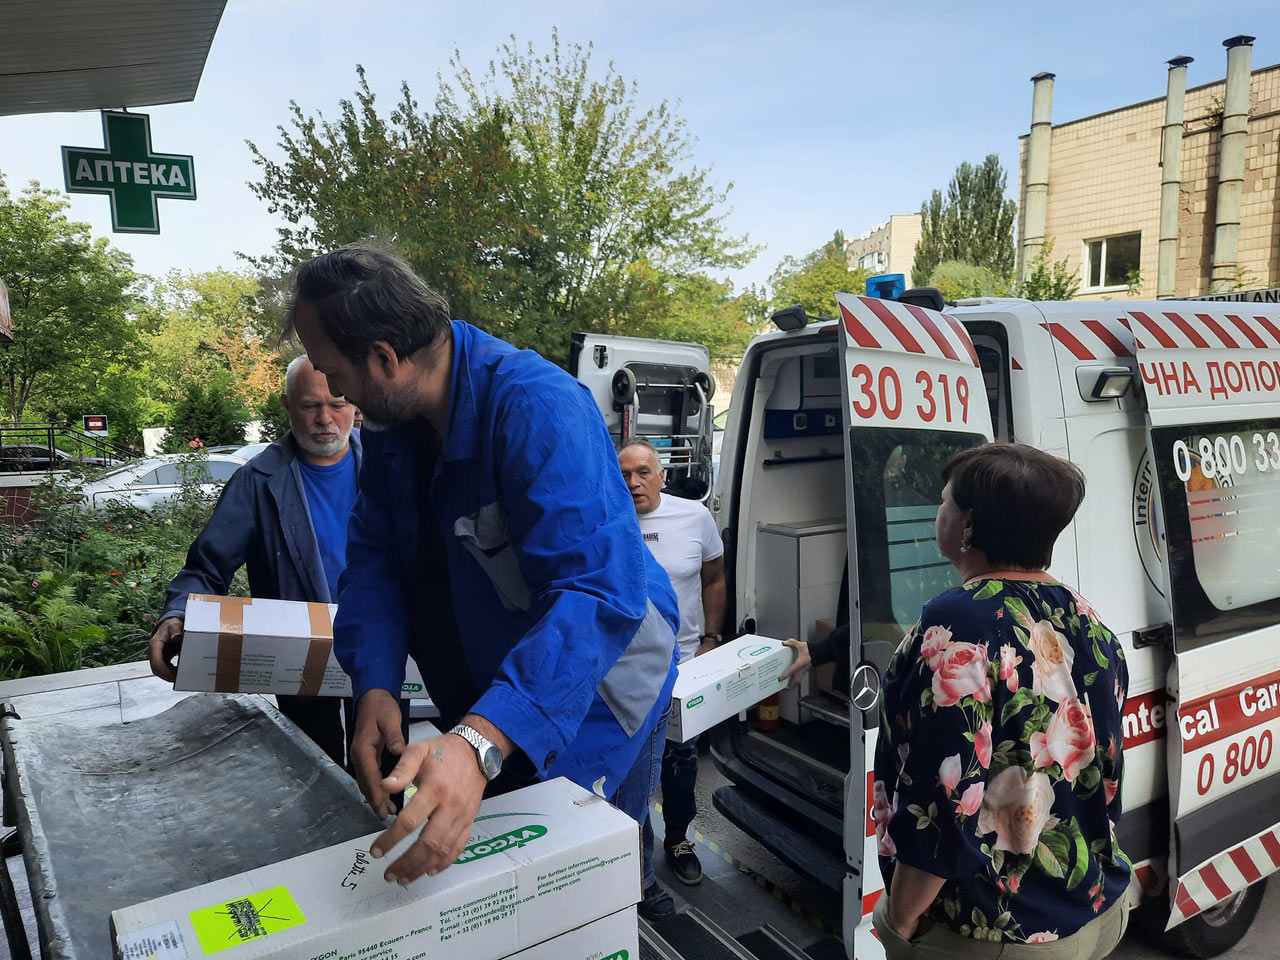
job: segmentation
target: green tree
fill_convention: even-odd
[[[227,382],[223,380],[207,384],[192,380],[187,384],[183,397],[174,407],[164,448],[170,452],[187,452],[190,448],[190,444],[197,440],[205,447],[228,444],[244,444],[248,415],[237,401]]]
[[[864,294],[870,271],[862,269],[850,269],[842,232],[837,230],[831,241],[802,258],[786,257],[771,276],[772,300],[770,311],[798,304],[810,314],[816,316],[833,317],[838,315],[836,293]]]
[[[961,163],[949,184],[945,197],[941,191],[935,190],[921,208],[922,234],[915,251],[913,277],[929,277],[940,263],[954,260],[988,268],[1000,277],[1012,277],[1014,265],[1013,229],[1016,210],[1015,202],[1005,197],[1007,177],[995,154],[990,154],[978,167],[966,162]]]
[[[283,403],[279,392],[272,392],[257,412],[257,418],[261,425],[261,434],[260,439],[265,442],[277,440],[285,434],[290,428],[288,413]]]
[[[1017,285],[1017,295],[1033,301],[1063,301],[1073,299],[1080,289],[1079,269],[1070,269],[1068,259],[1052,261],[1053,242],[1048,240],[1032,261],[1029,275]]]
[[[970,297],[1009,296],[1010,286],[1007,280],[988,268],[960,261],[945,261],[938,265],[928,279],[928,285],[938,288],[947,302]]]
[[[508,42],[482,75],[471,74],[456,52],[431,110],[422,111],[405,83],[390,115],[381,115],[362,67],[354,100],[341,100],[337,120],[307,115],[293,102],[291,128],[280,128],[279,160],[249,144],[263,176],[250,189],[285,220],[274,254],[256,261],[265,272],[278,273],[303,256],[373,237],[393,244],[425,279],[448,298],[455,314],[561,363],[567,359],[569,336],[575,330],[622,332],[658,325],[679,306],[685,279],[699,273],[742,265],[755,254],[744,238],[726,232],[723,209],[727,195],[691,159],[692,138],[670,103],[643,108],[636,87],[611,66],[594,70],[591,47],[562,45],[554,32],[549,54]],[[722,305],[713,281],[705,286],[709,314]]]
[[[92,238],[89,225],[67,219],[68,200],[56,191],[42,189],[34,182],[15,198],[0,177],[0,274],[8,285],[15,341],[0,348],[0,392],[4,393],[9,418],[17,424],[28,407],[54,409],[67,397],[58,394],[59,388],[96,378],[103,367],[114,362],[135,362],[140,326],[131,312],[136,304],[132,260],[127,254],[110,246],[105,238]]]

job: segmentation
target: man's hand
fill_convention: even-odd
[[[160,621],[155,632],[149,642],[149,660],[153,674],[166,681],[172,683],[176,680],[176,667],[175,662],[181,648],[184,621],[177,617],[168,617]]]
[[[415,842],[384,874],[386,880],[404,885],[425,874],[434,875],[451,865],[464,849],[487,783],[478,763],[474,748],[459,736],[448,734],[412,743],[405,749],[398,764],[381,785],[388,792],[402,790],[412,781],[418,788],[391,827],[375,840],[371,850],[375,859],[383,856],[405,837],[426,823]]]
[[[694,654],[695,657],[700,656],[717,648],[718,645],[714,639],[703,639]]]
[[[890,924],[898,935],[905,941],[909,941],[917,934],[920,924],[920,917],[917,915],[916,917],[897,920],[899,921],[890,920]]]
[[[808,643],[794,639],[788,639],[783,641],[784,646],[793,648],[796,652],[796,660],[779,677],[780,681],[784,680],[789,681],[788,688],[792,687],[809,672],[811,665],[811,659]]]
[[[372,689],[363,694],[356,705],[356,723],[350,753],[357,781],[364,796],[375,813],[385,819],[396,812],[390,795],[403,787],[387,790],[382,779],[381,761],[384,750],[400,757],[406,749],[401,727],[401,714],[399,702],[390,692],[380,689]]]

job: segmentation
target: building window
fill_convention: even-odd
[[[877,271],[886,269],[888,265],[888,259],[886,255],[883,251],[875,251],[859,257],[858,264],[858,268],[863,269]]]
[[[1141,233],[1130,233],[1087,242],[1087,270],[1086,289],[1124,288],[1133,284],[1140,277]]]

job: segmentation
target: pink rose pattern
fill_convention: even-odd
[[[972,875],[949,880],[929,910],[930,917],[964,936],[989,941],[1043,943],[1070,935],[1124,894],[1130,867],[1115,841],[1112,823],[1120,814],[1121,722],[1128,678],[1121,645],[1082,598],[1062,586],[1040,582],[979,580],[944,594],[927,605],[922,620],[895,654],[885,675],[871,812],[880,855],[893,858],[904,846],[921,869],[936,856],[939,876],[955,876],[953,864],[968,862],[959,849],[982,856],[985,866]],[[1034,903],[1039,921],[1029,932],[1021,925],[1021,905]],[[1059,925],[1042,924],[1046,910],[1063,918]]]

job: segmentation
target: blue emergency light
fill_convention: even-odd
[[[894,300],[901,296],[906,291],[905,275],[900,273],[869,276],[866,281],[866,292],[868,296],[881,299]]]

